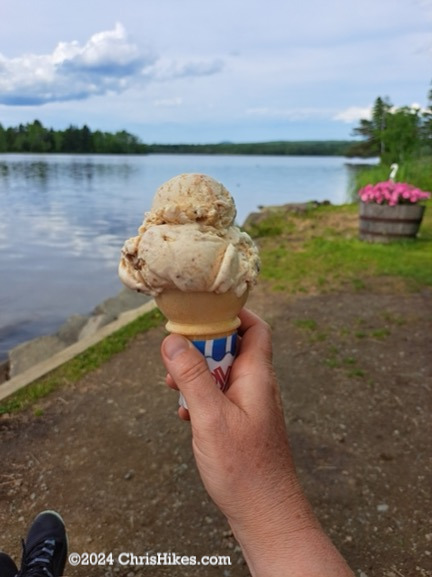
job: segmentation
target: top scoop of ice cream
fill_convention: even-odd
[[[160,186],[156,192],[151,210],[146,216],[146,220],[140,230],[149,228],[151,226],[162,224],[178,224],[197,223],[218,228],[230,226],[234,223],[236,212],[234,202],[229,192],[221,183],[206,175],[193,173],[178,175]]]
[[[236,212],[234,202],[230,194],[223,185],[210,177],[199,174],[182,174],[172,179],[160,187],[156,193],[151,211],[147,213],[138,235],[125,242],[119,267],[119,275],[123,283],[130,288],[155,296],[166,290],[175,289],[186,292],[213,292],[218,294],[233,290],[239,297],[255,284],[260,264],[257,249],[249,235],[233,225]]]

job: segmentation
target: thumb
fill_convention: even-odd
[[[220,401],[221,391],[211,375],[204,357],[193,345],[189,340],[182,336],[177,334],[172,334],[164,339],[161,348],[162,359],[168,371],[186,400],[188,408],[192,413],[196,410],[203,409],[208,406]]]

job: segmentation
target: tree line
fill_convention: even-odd
[[[432,155],[432,87],[428,94],[428,103],[424,111],[419,107],[412,106],[394,107],[388,97],[378,97],[374,103],[370,119],[361,119],[358,126],[354,130],[354,135],[363,138],[360,142],[354,144],[348,151],[349,156],[379,157],[383,164],[397,163],[402,164],[418,158]]]
[[[99,130],[93,131],[86,125],[80,128],[72,125],[64,130],[56,130],[45,128],[38,119],[31,123],[5,128],[0,124],[0,152],[27,153],[60,153],[139,154],[154,153],[177,154],[227,154],[250,155],[298,155],[345,156],[353,141],[283,141],[240,143],[225,142],[213,144],[144,144],[138,137],[123,130],[115,133],[103,132]]]
[[[154,144],[148,145],[148,152],[153,153],[197,154],[240,155],[280,155],[313,156],[344,156],[348,150],[352,145],[352,141],[272,141],[268,142],[235,143],[227,142],[212,144]]]
[[[0,123],[0,152],[29,153],[100,153],[123,154],[141,154],[147,152],[147,146],[141,142],[139,138],[123,130],[115,133],[104,132],[97,130],[92,132],[86,124],[80,128],[72,125],[64,130],[56,130],[45,128],[38,119],[33,122],[15,127],[4,128]]]

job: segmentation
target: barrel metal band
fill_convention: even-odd
[[[388,218],[386,218],[360,215],[360,220],[370,221],[377,222],[400,223],[417,223],[421,220],[419,218],[411,219]]]
[[[406,237],[408,236],[406,232],[405,233],[387,232],[383,232],[373,231],[365,229],[360,228],[360,232],[363,234],[373,236],[395,237]],[[411,235],[415,237],[415,234]]]

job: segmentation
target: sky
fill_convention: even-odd
[[[72,124],[112,132],[124,129],[136,135],[145,143],[180,143],[251,142],[281,140],[349,139],[360,118],[367,118],[375,98],[387,96],[395,106],[426,105],[432,78],[432,0],[240,0],[0,0],[0,124],[6,127],[39,120],[47,127],[63,130]]]

